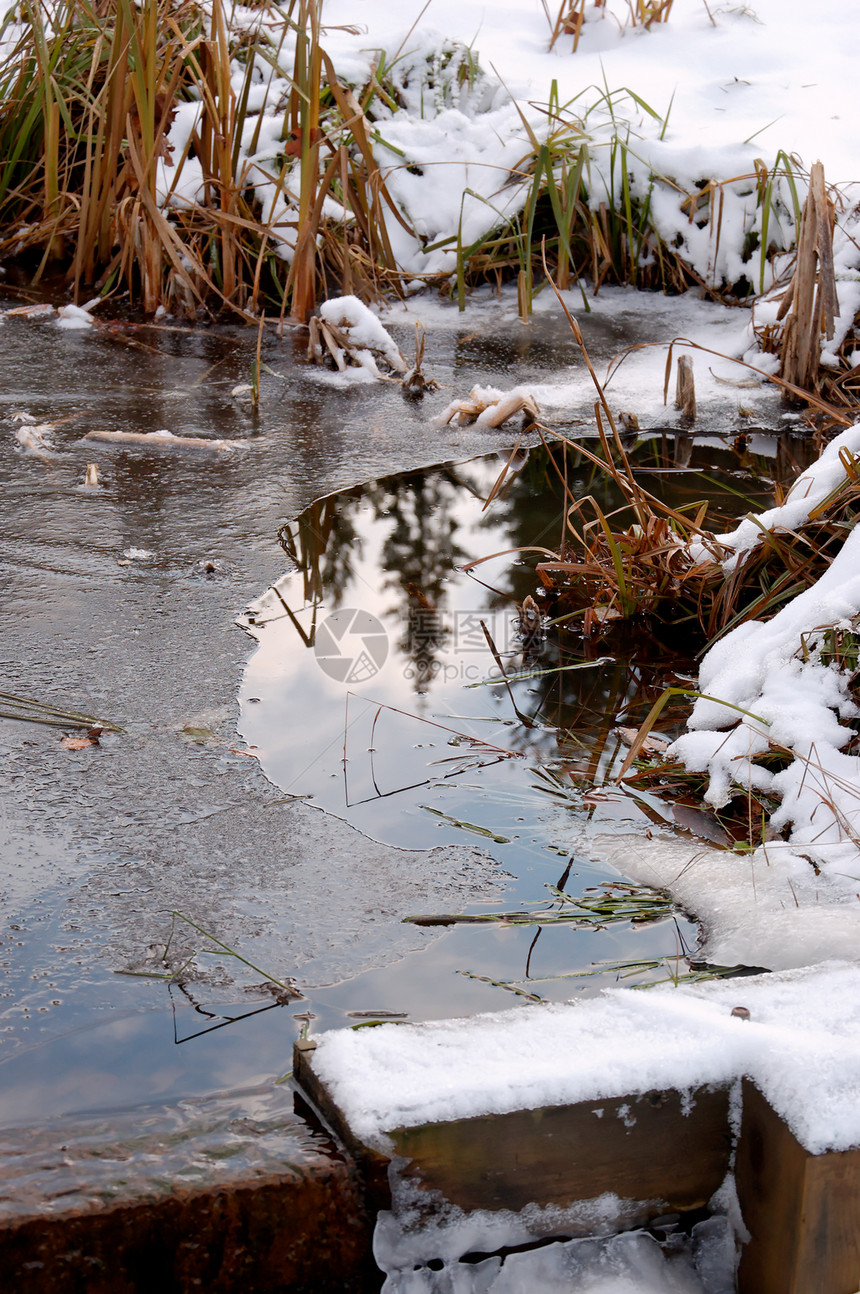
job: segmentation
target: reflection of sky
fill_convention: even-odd
[[[287,794],[306,796],[375,838],[413,849],[445,843],[476,844],[488,850],[520,879],[520,896],[543,897],[543,881],[555,881],[560,850],[567,854],[574,799],[551,796],[535,770],[560,759],[555,729],[540,722],[530,728],[518,720],[514,705],[528,720],[539,711],[545,695],[575,674],[528,678],[511,684],[513,699],[503,685],[485,685],[500,673],[479,622],[485,623],[508,674],[551,668],[557,657],[524,658],[512,588],[520,598],[535,587],[534,573],[510,554],[477,566],[474,578],[450,568],[436,582],[435,617],[444,632],[434,634],[432,675],[416,679],[416,661],[407,650],[434,616],[434,610],[413,605],[412,627],[405,625],[406,602],[398,571],[386,570],[383,555],[397,522],[376,502],[344,500],[361,542],[352,544],[350,577],[335,599],[325,593],[321,607],[304,606],[302,572],[286,575],[251,608],[259,648],[249,663],[241,688],[243,738],[255,749],[266,775]],[[471,488],[436,481],[436,511],[421,534],[412,535],[419,565],[422,545],[438,555],[450,541],[471,558],[511,548],[518,542],[502,513],[482,512],[482,500],[470,491],[488,492],[500,469],[501,461],[494,458],[458,469]],[[355,607],[379,617],[387,632],[390,650],[382,669],[370,680],[348,687],[327,676],[304,639],[329,614],[334,601],[339,608]],[[608,801],[603,811],[617,812],[617,802]]]
[[[556,927],[456,926],[422,952],[413,955],[392,974],[390,968],[371,971],[345,984],[313,990],[313,1008],[323,1028],[344,1023],[338,1013],[352,1009],[357,1001],[380,1011],[407,1012],[415,1019],[439,1019],[526,1004],[530,999],[503,986],[501,981],[513,982],[515,987],[551,1002],[562,1002],[595,992],[613,982],[628,987],[652,978],[667,979],[674,968],[672,960],[678,954],[677,972],[685,973],[684,949],[695,946],[695,933],[689,922],[668,920],[645,926],[623,925],[596,930]],[[622,967],[622,962],[670,959],[652,971]],[[616,964],[602,975],[595,975],[595,963]]]
[[[520,638],[516,603],[536,591],[535,553],[505,552],[525,543],[557,546],[561,532],[559,496],[545,485],[550,469],[534,453],[505,496],[484,512],[482,503],[502,467],[498,457],[404,478],[392,487],[382,482],[308,510],[293,537],[303,568],[284,576],[249,610],[249,630],[259,643],[243,678],[241,732],[268,776],[288,796],[304,796],[375,838],[413,850],[451,844],[478,847],[498,861],[509,884],[501,908],[552,904],[547,886],[559,885],[574,895],[617,874],[590,857],[584,842],[593,826],[648,825],[639,806],[611,784],[586,801],[585,789],[608,780],[622,748],[613,726],[630,700],[650,707],[654,660],[661,678],[672,648],[636,646],[636,656],[602,660],[573,634],[528,647]],[[463,925],[427,931],[428,945],[392,970],[372,970],[345,984],[303,982],[320,1028],[341,1023],[356,1003],[430,1019],[522,1003],[515,986],[553,1002],[595,991],[609,980],[630,984],[687,970],[682,953],[696,945],[695,929],[681,918],[648,926],[614,925],[601,930],[555,926]],[[315,626],[351,607],[379,618],[388,637],[389,655],[374,677],[348,687],[326,674],[311,646]],[[433,673],[417,679],[414,646],[425,630]],[[316,572],[331,575],[318,606],[304,604],[305,588],[318,587]],[[498,662],[480,626],[484,621],[507,675],[530,674],[500,686]],[[594,963],[645,962],[652,966],[595,972]],[[674,476],[673,488],[699,490],[703,479]],[[497,553],[467,575],[458,565]],[[576,491],[595,488],[584,473]]]
[[[208,993],[205,1016],[197,1013],[171,985],[171,1009],[139,1010],[113,1014],[84,1026],[49,1036],[40,1044],[22,1047],[6,1056],[0,1066],[4,1094],[3,1127],[40,1121],[47,1111],[53,1116],[69,1113],[126,1108],[143,1101],[172,1101],[194,1092],[196,1097],[262,1082],[288,1067],[288,1046],[283,1035],[290,1008],[259,1009],[271,1006],[271,999],[261,1001],[261,994],[221,1004]],[[227,1017],[238,1020],[225,1031],[198,1032]],[[223,1045],[226,1036],[241,1041],[241,1049]]]

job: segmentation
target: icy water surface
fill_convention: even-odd
[[[533,912],[555,903],[554,886],[577,896],[611,885],[618,875],[587,853],[586,823],[610,830],[622,823],[644,831],[667,811],[626,795],[612,780],[627,751],[617,725],[638,726],[670,675],[690,679],[701,642],[664,626],[591,638],[552,626],[552,596],[543,599],[535,565],[559,539],[564,511],[563,480],[576,498],[595,492],[607,512],[619,504],[588,462],[557,445],[518,454],[497,497],[487,504],[508,457],[496,455],[389,478],[319,501],[280,532],[292,569],[252,604],[242,622],[259,643],[242,679],[240,731],[269,778],[285,792],[286,802],[307,802],[342,818],[376,840],[410,849],[475,840],[497,863],[503,898],[496,891],[452,913]],[[350,985],[351,995],[366,987],[378,1008],[413,1015],[449,1014],[498,1004],[499,989],[559,1001],[618,979],[633,984],[689,971],[685,953],[696,951],[695,929],[679,913],[650,925],[621,924],[596,931],[563,925],[457,925],[431,947],[399,965],[396,974]],[[732,447],[665,437],[644,441],[633,457],[643,486],[682,504],[709,497],[717,508],[757,507],[770,493],[775,445],[762,437],[742,456]],[[519,607],[535,593],[549,630],[524,632]],[[453,914],[424,901],[412,913],[440,927]],[[344,1001],[343,990],[320,987],[311,999],[320,1006]]]
[[[617,754],[610,722],[632,686],[627,665],[586,659],[586,668],[512,683],[520,721],[505,690],[484,684],[495,663],[475,636],[474,614],[485,621],[503,660],[523,671],[568,663],[552,640],[532,658],[516,635],[514,605],[534,584],[527,567],[486,565],[468,580],[453,569],[465,560],[517,543],[555,543],[559,509],[531,492],[547,474],[531,454],[499,507],[482,515],[480,501],[517,433],[434,427],[432,412],[476,383],[545,382],[578,363],[565,332],[545,317],[530,329],[496,311],[428,332],[428,367],[444,389],[416,405],[388,386],[338,386],[305,366],[303,338],[269,339],[260,415],[230,393],[249,378],[255,340],[244,331],[108,327],[83,335],[15,318],[2,323],[0,422],[2,690],[108,719],[123,730],[79,751],[62,745],[63,729],[0,719],[0,845],[4,866],[0,960],[0,1073],[5,1127],[252,1088],[286,1072],[298,1029],[356,1022],[349,1012],[398,1011],[419,1018],[512,1005],[517,998],[485,981],[557,973],[632,954],[620,935],[544,931],[530,955],[533,929],[423,928],[401,922],[407,914],[497,910],[545,900],[545,884],[596,885],[606,874],[570,851],[567,823],[583,807],[566,769],[609,765]],[[344,682],[324,672],[305,640],[315,613],[305,610],[304,574],[290,574],[285,546],[341,584],[319,584],[317,622],[338,608],[367,611],[381,619],[388,657],[376,676],[351,683],[347,763],[343,761]],[[624,338],[673,335],[662,302],[634,320],[620,301],[616,315],[585,320],[595,360],[607,360]],[[233,442],[227,451],[114,446],[85,439],[90,430],[161,430]],[[673,953],[680,939],[672,922],[634,936],[643,953]],[[23,414],[45,428],[43,450],[28,450],[16,436]],[[560,421],[562,428],[588,423],[591,395]],[[420,640],[433,677],[407,676]],[[170,968],[185,965],[180,984],[161,979],[168,943]],[[390,475],[451,463],[393,486]],[[568,778],[560,800],[545,781],[560,770]],[[611,818],[630,811],[611,800],[593,808]],[[286,1003],[276,981],[294,985],[304,996]],[[90,461],[98,465],[98,487],[82,485]],[[256,652],[245,609],[257,602],[256,627]],[[237,734],[236,690],[242,680],[241,735]]]

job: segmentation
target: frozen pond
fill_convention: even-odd
[[[552,383],[569,371],[580,383],[579,403],[547,420],[567,431],[587,424],[593,399],[563,326],[547,313],[526,328],[492,302],[463,320],[434,306],[427,365],[444,390],[415,404],[387,386],[339,386],[304,365],[302,337],[270,340],[260,416],[230,395],[249,375],[255,340],[242,331],[104,328],[86,336],[19,319],[3,324],[1,595],[3,603],[3,690],[102,717],[123,729],[80,751],[61,746],[62,730],[0,719],[3,778],[0,825],[4,863],[1,1068],[6,1126],[260,1086],[288,1069],[291,1043],[310,1011],[314,1029],[382,1008],[428,1017],[505,1005],[510,993],[453,972],[466,969],[491,979],[524,973],[534,929],[445,930],[401,924],[405,914],[473,911],[534,902],[563,877],[576,891],[614,875],[581,866],[564,846],[567,800],[559,804],[524,771],[615,757],[604,718],[631,686],[630,670],[617,662],[516,683],[516,707],[540,720],[530,730],[513,723],[508,693],[451,676],[456,626],[478,611],[503,651],[519,654],[511,605],[532,587],[526,567],[475,570],[501,597],[450,571],[450,564],[557,532],[557,518],[529,515],[532,476],[547,475],[532,452],[498,511],[482,514],[479,498],[503,460],[469,461],[511,446],[516,433],[434,427],[434,408],[477,383]],[[295,521],[315,500],[349,488],[340,516],[367,537],[340,545],[341,606],[366,608],[383,620],[390,655],[378,677],[359,685],[349,765],[351,810],[342,808],[344,692],[283,619],[248,638],[247,606],[270,607],[270,587],[296,596],[284,546],[299,541]],[[583,323],[596,361],[605,363],[626,339],[657,339],[679,331],[668,304],[620,295]],[[445,690],[428,692],[406,677],[401,639],[423,596],[449,618],[435,653]],[[82,439],[90,430],[160,430],[237,442],[226,452],[107,446]],[[428,759],[460,759],[490,729],[492,743],[524,758],[469,758],[456,778],[428,772]],[[572,969],[569,937],[553,930],[538,943],[541,975]],[[19,412],[52,425],[45,453],[27,453],[15,438]],[[377,725],[379,760],[368,764],[368,697],[410,712]],[[578,937],[575,965],[623,955],[608,934]],[[175,910],[181,913],[170,955],[191,960],[179,986],[157,978]],[[677,951],[679,930],[672,923],[638,934],[644,956]],[[457,465],[410,478],[401,495],[386,477],[445,461]],[[558,739],[592,714],[584,755]],[[754,426],[780,426],[780,407],[759,398]],[[254,965],[210,953],[196,925]],[[284,1003],[269,981],[295,982],[305,999]],[[399,496],[408,540],[401,553],[392,517]],[[731,400],[718,430],[729,436],[741,425]],[[86,463],[99,466],[98,488],[82,488]],[[610,820],[631,810],[610,801],[596,809]],[[483,649],[473,658],[483,677],[491,660]],[[561,664],[548,644],[539,667]],[[307,629],[302,596],[290,606]],[[411,327],[394,331],[408,353]],[[405,800],[387,792],[416,781]],[[393,544],[385,577],[378,555]],[[241,738],[235,696],[241,680]]]
[[[508,456],[500,454],[389,478],[319,501],[280,533],[292,570],[252,605],[242,622],[260,643],[242,680],[240,731],[268,777],[285,792],[284,804],[307,802],[348,821],[368,837],[406,849],[475,842],[499,864],[484,896],[442,911],[423,895],[412,912],[439,925],[450,912],[484,913],[496,908],[523,914],[550,907],[555,886],[575,896],[611,885],[618,873],[577,853],[571,844],[573,816],[607,832],[621,826],[643,829],[667,812],[611,787],[593,794],[592,784],[608,782],[627,752],[616,725],[638,726],[672,669],[681,677],[694,673],[699,638],[654,625],[585,639],[577,626],[524,634],[518,607],[538,589],[536,546],[558,544],[564,510],[563,480],[576,497],[597,492],[607,513],[620,504],[587,461],[558,445],[518,455],[497,498],[485,506]],[[655,924],[575,931],[568,925],[458,925],[429,948],[399,964],[393,977],[375,972],[344,987],[317,984],[311,998],[316,1012],[348,1002],[421,1018],[504,1006],[498,981],[510,982],[509,991],[557,1001],[601,987],[595,962],[631,984],[689,970],[684,954],[696,950],[695,930],[679,915]],[[774,442],[760,435],[761,456],[740,461],[730,444],[697,446],[677,436],[644,440],[634,455],[644,488],[669,494],[676,504],[703,496],[734,509],[739,489],[755,507],[772,480]],[[326,866],[320,866],[319,900],[337,911],[342,902]],[[549,624],[553,608],[550,596],[539,603]]]

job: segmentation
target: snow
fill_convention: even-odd
[[[94,324],[93,318],[87,309],[71,304],[58,308],[56,326],[63,329],[72,330],[83,330],[92,328]]]
[[[783,504],[744,520],[732,531],[719,535],[719,545],[730,550],[730,554],[721,564],[726,575],[733,572],[744,555],[761,544],[765,532],[792,531],[807,521],[832,493],[845,483],[850,467],[853,472],[855,459],[860,453],[860,423],[833,438],[816,461],[795,480]],[[706,560],[712,555],[703,544],[696,543],[689,545],[694,560]]]
[[[375,371],[375,366],[371,352],[378,352],[393,369],[399,372],[405,372],[405,364],[398,348],[376,316],[356,296],[346,295],[327,300],[320,306],[319,315],[327,323],[339,329],[346,337],[356,356],[363,366]]]
[[[777,832],[788,828],[788,843],[797,855],[853,897],[860,881],[860,757],[845,750],[856,734],[848,723],[860,716],[850,692],[853,669],[839,665],[828,650],[835,629],[851,633],[860,611],[860,533],[851,529],[839,551],[817,582],[787,603],[768,622],[750,621],[740,625],[709,648],[700,667],[697,699],[687,723],[687,730],[668,750],[690,770],[708,775],[705,798],[718,809],[728,801],[734,787],[752,787],[776,794],[781,802],[770,823]],[[729,567],[767,531],[795,528],[821,506],[842,482],[860,444],[859,424],[836,438],[794,485],[785,503],[719,539],[733,554],[725,565]],[[787,766],[775,772],[753,762],[771,747],[791,757]],[[768,864],[775,847],[763,845],[754,858]]]
[[[378,0],[326,0],[321,41],[340,78],[366,104],[369,132],[386,191],[414,231],[411,235],[381,201],[388,237],[401,268],[416,275],[452,274],[459,244],[465,248],[521,209],[530,187],[529,160],[544,142],[558,171],[561,147],[582,152],[589,205],[618,205],[624,170],[633,198],[648,203],[664,242],[678,247],[705,283],[731,285],[745,279],[758,294],[771,288],[775,271],[761,250],[789,252],[794,242],[794,192],[783,172],[790,156],[798,199],[802,200],[809,166],[821,157],[829,181],[839,186],[844,225],[836,237],[835,260],[842,309],[832,353],[860,302],[860,266],[850,188],[856,168],[851,92],[860,39],[836,0],[812,8],[800,0],[761,0],[753,7],[675,3],[668,21],[645,29],[631,24],[631,7],[620,0],[586,4],[586,22],[576,54],[565,36],[550,50],[550,29],[540,0],[503,0],[491,9],[476,0],[438,0],[404,13]],[[299,192],[301,163],[282,154],[295,36],[282,30],[274,12],[236,8],[233,25],[268,32],[278,53],[271,66],[258,56],[252,71],[247,120],[236,168],[254,188],[278,254],[290,261],[295,241],[294,195]],[[180,168],[159,163],[159,183],[164,202],[185,206],[199,198],[203,174],[194,158]],[[196,125],[200,104],[180,104],[168,138],[179,159]],[[233,91],[240,99],[248,70],[234,62]],[[790,258],[776,256],[776,272],[786,269]],[[378,69],[382,86],[370,93]]]
[[[462,41],[485,69],[492,69],[507,91],[525,104],[546,102],[552,80],[557,80],[559,104],[572,104],[579,114],[592,119],[603,94],[628,87],[654,110],[665,114],[671,105],[665,143],[679,159],[678,169],[698,177],[707,174],[720,150],[725,150],[725,176],[743,172],[729,169],[729,157],[744,149],[747,160],[774,154],[780,148],[797,152],[808,166],[826,141],[825,163],[835,182],[856,179],[856,154],[850,94],[860,39],[837,0],[823,0],[812,15],[802,0],[758,0],[753,6],[710,4],[711,20],[704,4],[675,1],[668,23],[633,30],[628,7],[618,0],[601,7],[586,4],[587,23],[575,54],[570,37],[563,37],[548,51],[550,33],[540,0],[502,0],[493,5],[433,0],[411,34],[407,33],[421,6],[402,14],[374,0],[326,0],[324,42],[336,61],[355,75],[363,60],[367,68],[376,50],[399,51],[407,67],[401,78],[413,83],[422,52],[439,48],[431,30]],[[406,106],[411,115],[431,117],[445,91],[437,80],[434,91],[416,85]],[[456,106],[473,109],[476,94],[491,108],[500,102],[479,84],[462,86],[454,75]],[[650,117],[640,109],[636,123],[645,138],[659,137],[659,129],[648,135]],[[361,23],[367,29],[354,36],[334,28],[347,23]]]
[[[376,316],[356,296],[346,295],[325,300],[319,307],[320,331],[324,332],[328,350],[334,358],[342,386],[356,381],[388,380],[387,374],[391,371],[405,376],[408,367],[399,349]],[[314,346],[317,355],[321,356],[324,350],[322,341],[315,341]],[[385,372],[380,371],[377,360],[383,361]],[[352,361],[354,368],[347,364],[347,359]]]
[[[752,1080],[806,1149],[814,1154],[860,1146],[860,966],[832,962],[764,976],[657,987],[646,991],[610,988],[599,997],[565,1005],[532,1006],[465,1019],[327,1032],[319,1037],[312,1062],[357,1137],[384,1150],[389,1130],[549,1106],[604,1100],[672,1087],[690,1094],[703,1085],[727,1085],[744,1074]],[[749,1020],[731,1014],[738,1004],[749,1009]]]

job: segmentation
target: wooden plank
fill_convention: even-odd
[[[730,1144],[727,1090],[702,1088],[689,1100],[675,1091],[508,1113],[396,1130],[391,1133],[397,1154],[413,1161],[406,1173],[463,1209],[519,1210],[532,1202],[564,1206],[610,1193],[642,1204],[635,1218],[636,1225],[663,1213],[702,1208],[722,1182],[729,1164]]]
[[[742,1124],[737,1154],[736,1175],[740,1206],[752,1239],[744,1248],[739,1271],[738,1294],[855,1294],[860,1287],[860,1149],[814,1156],[807,1152],[753,1084],[744,1079]]]
[[[295,1041],[293,1052],[293,1076],[326,1122],[344,1144],[359,1165],[364,1177],[370,1201],[376,1209],[387,1209],[391,1207],[391,1194],[388,1176],[389,1158],[358,1139],[325,1085],[315,1072],[312,1064],[316,1043],[312,1038]]]
[[[386,1130],[396,1155],[410,1162],[400,1171],[427,1189],[435,1191],[465,1210],[519,1210],[531,1203],[565,1205],[611,1193],[642,1204],[625,1215],[625,1225],[638,1225],[664,1213],[702,1208],[722,1182],[728,1169],[731,1145],[727,1089],[701,1088],[689,1096],[673,1090]],[[327,1088],[313,1070],[313,1042],[299,1044],[294,1055],[294,1075],[334,1129],[369,1174],[369,1192],[386,1208],[388,1159],[358,1141]]]
[[[294,1094],[284,1088],[261,1089],[249,1099],[242,1092],[198,1101],[183,1119],[171,1105],[50,1120],[37,1127],[0,1129],[0,1289],[5,1294],[271,1294],[362,1294],[378,1288],[380,1277],[371,1252],[375,1219],[358,1166],[316,1124],[293,1112]]]

